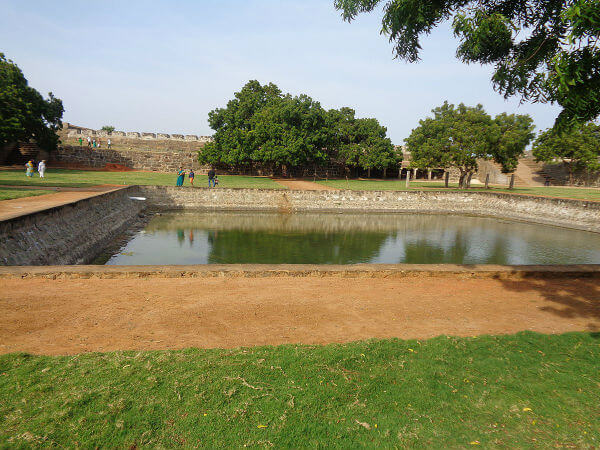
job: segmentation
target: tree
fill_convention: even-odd
[[[305,95],[294,97],[288,94],[276,102],[271,103],[255,115],[252,121],[258,147],[251,155],[254,161],[259,161],[271,166],[297,167],[308,165],[322,165],[329,159],[325,149],[327,142],[326,113],[319,103]]]
[[[468,107],[461,103],[458,107],[446,102],[442,106],[432,110],[433,116],[420,121],[418,126],[405,141],[412,156],[411,166],[423,169],[456,167],[460,172],[459,187],[465,187],[472,174],[477,170],[477,159],[492,159],[502,165],[504,172],[514,171],[518,163],[518,160],[533,137],[533,120],[527,115],[508,115],[504,113],[493,119],[485,112],[482,106]]]
[[[498,140],[498,131],[491,118],[483,109],[482,104],[475,107],[468,107],[461,103],[457,108],[445,101],[443,106],[433,109],[433,118],[427,118],[419,122],[420,126],[413,130],[406,143],[411,154],[411,166],[423,169],[456,167],[460,172],[459,187],[465,187],[465,183],[477,168],[477,158],[487,158],[491,155],[494,142]]]
[[[283,94],[275,84],[263,85],[256,81],[249,81],[225,107],[209,112],[209,125],[215,130],[214,141],[205,146],[199,156],[201,162],[227,165],[233,167],[244,166],[258,163],[274,172],[277,168],[285,173],[289,167],[313,167],[322,166],[329,162],[344,163],[349,166],[359,166],[369,170],[376,168],[385,169],[398,161],[392,143],[386,136],[387,129],[381,126],[376,119],[356,119],[354,110],[345,107],[338,110],[325,111],[318,102],[306,95],[295,96]]]
[[[115,126],[105,125],[103,126],[102,126],[101,130],[107,132],[109,134],[110,134],[115,130]]]
[[[251,80],[240,91],[234,94],[234,99],[230,100],[225,108],[218,108],[210,112],[208,121],[211,128],[215,130],[213,137],[213,142],[206,144],[199,156],[201,162],[213,164],[224,164],[232,166],[246,166],[252,162],[251,155],[260,148],[254,132],[252,119],[254,115],[267,105],[275,102],[280,99],[282,95],[280,90],[275,84],[261,85],[257,80]]]
[[[502,113],[494,118],[494,122],[498,129],[499,134],[498,139],[492,148],[492,155],[494,160],[502,165],[502,171],[505,173],[514,172],[518,164],[518,160],[524,153],[525,149],[533,139],[535,135],[533,131],[535,126],[531,117],[527,115],[519,115]]]
[[[396,152],[390,139],[386,137],[387,129],[379,124],[375,118],[355,118],[355,111],[349,108],[342,108],[338,110],[330,110],[328,114],[331,137],[329,149],[336,149],[337,159],[349,168],[360,167],[368,171],[368,177],[373,168],[382,169],[385,173],[388,168],[397,165],[402,159],[402,155]]]
[[[413,0],[335,0],[336,9],[341,10],[343,19],[351,22],[360,13],[371,12],[382,2],[384,10],[381,33],[387,35],[393,44],[396,56],[410,62],[419,61],[420,37],[429,34],[438,24],[452,19],[454,32],[460,41],[456,56],[466,63],[492,64],[496,67],[492,79],[494,88],[506,97],[518,95],[525,101],[558,103],[562,108],[555,124],[556,129],[565,129],[575,124],[595,119],[600,113],[600,0]]]
[[[62,125],[61,120],[64,110],[62,101],[49,92],[47,100],[37,91],[28,85],[27,81],[22,72],[17,65],[0,53],[0,148],[9,143],[33,138],[39,146],[49,151],[57,147],[59,140],[56,132]]]
[[[559,160],[563,163],[569,174],[569,183],[574,185],[574,174],[576,170],[596,171],[600,169],[600,126],[593,123],[589,123],[577,126],[568,132],[560,133],[553,129],[549,129],[541,133],[534,142],[532,152],[537,161],[552,162]]]

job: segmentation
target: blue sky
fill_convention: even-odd
[[[0,51],[20,66],[32,86],[44,94],[51,91],[64,101],[65,108],[64,121],[94,128],[110,123],[120,130],[212,135],[207,122],[208,111],[223,105],[250,79],[275,83],[284,91],[294,94],[307,93],[326,108],[353,107],[359,117],[375,117],[386,127],[394,143],[401,144],[423,117],[446,100],[471,105],[482,103],[489,113],[512,112],[531,114],[539,130],[551,126],[559,108],[548,105],[519,104],[518,99],[505,100],[491,89],[491,67],[463,64],[454,58],[457,44],[448,26],[441,27],[423,41],[422,61],[414,65],[393,59],[392,46],[380,34],[380,12],[362,16],[350,25],[342,21],[331,0],[247,0],[79,1],[0,0]]]

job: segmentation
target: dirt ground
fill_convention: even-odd
[[[273,180],[289,189],[294,190],[338,190],[338,189],[325,185],[320,184],[313,182],[304,180],[288,179],[282,179],[278,178]]]
[[[122,188],[112,185],[100,185],[84,188],[67,188],[27,186],[18,186],[19,189],[49,190],[47,195],[6,200],[0,202],[0,221],[1,221],[50,208],[67,204],[76,201],[97,196],[103,193]]]
[[[527,279],[523,280],[459,279],[448,277],[406,278],[358,278],[276,277],[272,278],[234,278],[68,279],[18,278],[0,279],[0,353],[21,351],[39,354],[71,354],[94,351],[229,347],[292,343],[319,344],[373,338],[427,338],[443,334],[464,336],[510,333],[527,330],[549,333],[583,330],[600,331],[600,283],[593,279]]]

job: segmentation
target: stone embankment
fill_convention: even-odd
[[[139,214],[145,208],[168,209],[278,211],[289,213],[307,211],[351,212],[364,214],[381,212],[398,213],[458,214],[486,216],[537,223],[600,233],[600,202],[561,199],[507,194],[447,191],[297,191],[291,190],[182,188],[154,186],[133,186],[0,222],[0,265],[45,265],[84,264],[91,261],[118,235],[137,223]],[[130,197],[141,197],[146,200],[134,200]]]
[[[130,199],[131,187],[118,190],[29,214],[27,214],[0,222],[0,265],[24,265],[77,264],[88,263],[118,235],[137,222],[139,213],[145,207],[142,202]]]
[[[440,191],[314,191],[243,189],[183,189],[174,187],[154,186],[138,187],[140,194],[146,198],[149,206],[166,209],[246,210],[282,211],[287,212],[305,211],[358,212],[436,213],[441,214],[463,214],[485,216],[524,221],[596,232],[600,232],[600,202],[530,196],[524,195],[476,192]]]

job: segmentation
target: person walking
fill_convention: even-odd
[[[111,149],[111,140],[112,139],[108,138],[107,143],[107,148],[110,149]]]
[[[33,160],[29,160],[26,164],[25,166],[26,168],[26,176],[31,177],[33,176],[34,167]]]
[[[38,171],[40,178],[45,178],[45,173],[46,167],[45,160],[43,160],[38,163]]]
[[[210,188],[212,182],[212,187],[215,187],[215,181],[216,173],[213,167],[212,169],[212,166],[208,172],[208,187]]]
[[[83,140],[80,136],[78,139],[79,145],[81,148],[82,146]]]
[[[88,135],[87,138],[87,142],[88,148],[91,148],[92,146],[91,138]]]
[[[195,174],[193,170],[194,169],[190,169],[189,173],[188,177],[189,176],[190,183],[193,188],[194,185],[194,180]]]
[[[93,139],[93,148],[96,148],[97,146],[97,144],[96,139]]]
[[[178,172],[178,176],[176,186],[183,186],[184,181],[185,177],[185,171],[182,169],[181,168]]]
[[[101,148],[101,139],[99,138],[97,142],[97,147],[100,148]]]

